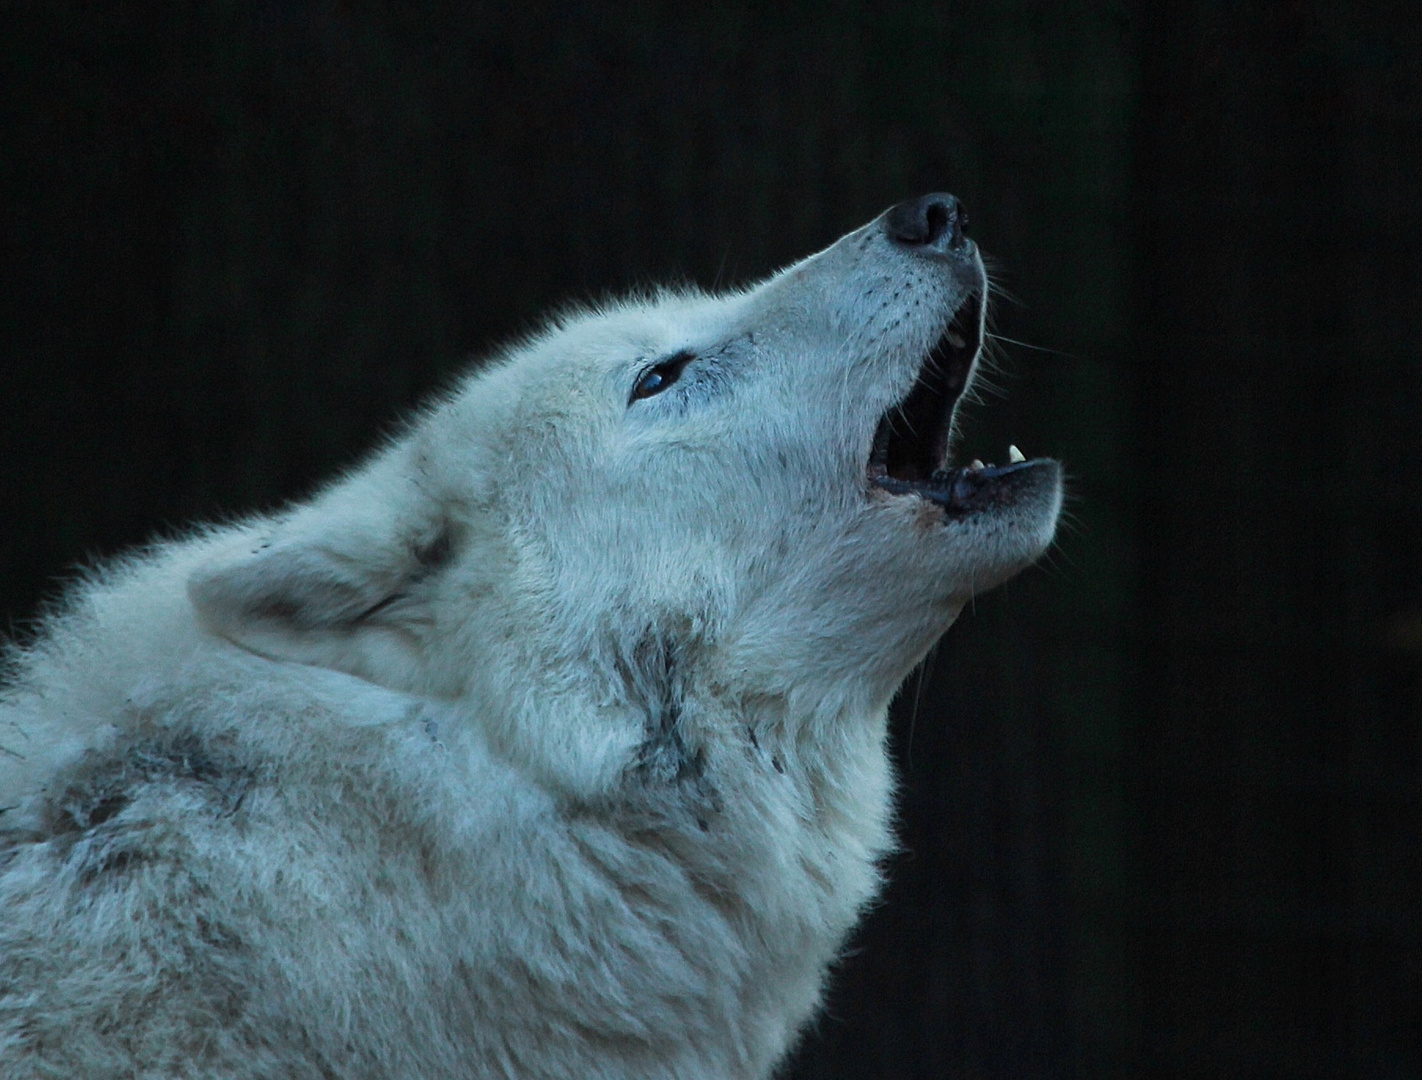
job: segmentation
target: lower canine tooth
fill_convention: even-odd
[[[968,469],[975,471],[980,470],[984,468],[984,463],[979,459],[975,459],[969,464]]]
[[[1027,460],[1024,454],[1014,445],[1010,445],[1008,449],[1008,455],[1010,463],[1019,463]]]

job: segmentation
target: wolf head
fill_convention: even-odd
[[[753,288],[729,294],[664,293],[569,316],[480,369],[418,418],[406,435],[310,503],[220,543],[188,582],[191,601],[208,628],[260,656],[336,669],[397,690],[464,702],[514,754],[573,792],[595,792],[616,778],[645,736],[647,701],[670,692],[702,702],[707,716],[769,701],[787,723],[880,713],[902,680],[970,598],[1031,564],[1051,541],[1061,500],[1059,466],[1048,460],[955,469],[948,459],[956,405],[973,378],[983,335],[987,279],[956,199],[936,194],[904,204]]]

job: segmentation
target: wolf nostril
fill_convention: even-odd
[[[941,203],[935,203],[929,205],[926,212],[926,218],[928,229],[928,238],[927,243],[931,244],[946,231],[951,227],[949,209]]]
[[[967,217],[958,199],[954,195],[935,193],[899,204],[888,211],[884,220],[884,229],[891,239],[906,244],[930,248],[941,252],[960,249],[966,244]]]

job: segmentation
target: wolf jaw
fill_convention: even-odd
[[[975,374],[984,339],[986,283],[962,301],[941,335],[921,360],[917,378],[905,396],[883,414],[877,426],[865,473],[873,486],[892,495],[921,498],[942,508],[948,515],[963,516],[991,505],[1011,502],[1020,474],[1050,466],[1050,461],[1026,459],[1015,446],[1009,447],[1009,464],[1000,466],[975,460],[966,466],[950,467],[949,456],[958,406]]]

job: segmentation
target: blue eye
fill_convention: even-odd
[[[645,371],[639,378],[632,392],[629,403],[644,399],[660,393],[677,381],[686,366],[695,356],[688,352],[681,352],[666,360],[658,363]]]

